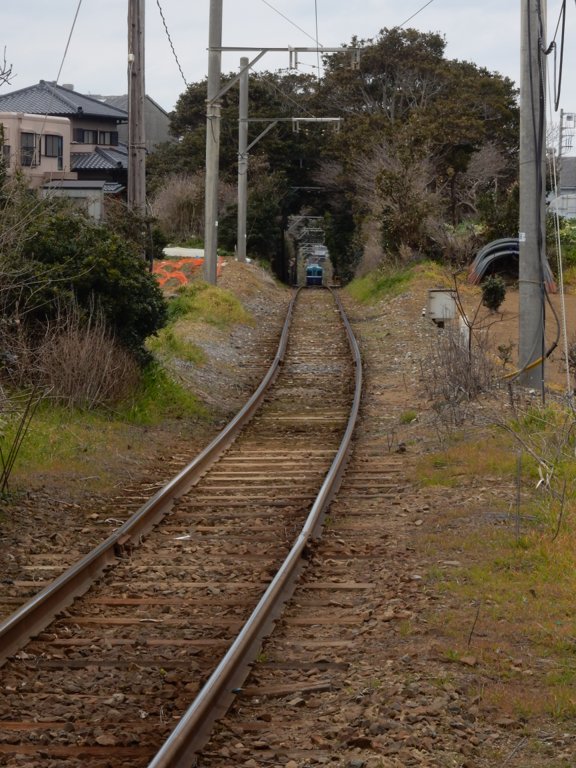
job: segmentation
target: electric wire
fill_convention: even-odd
[[[318,47],[323,48],[324,46],[319,43],[317,37],[312,36],[295,22],[266,0],[261,0],[262,4],[263,3],[283,18],[289,23],[304,34],[307,37],[316,43]]]
[[[167,24],[163,10],[159,0],[156,0],[156,2],[162,21],[166,35],[172,51],[172,53],[178,68],[183,81],[187,88],[189,87],[189,83],[187,81],[185,76],[181,65],[177,55],[175,49]]]
[[[260,82],[265,86],[278,92],[286,101],[291,103],[306,114],[311,117],[316,117],[316,115],[298,102],[291,96],[287,94],[277,85],[273,81],[263,77]]]
[[[571,380],[569,361],[569,351],[566,308],[564,279],[563,270],[563,256],[560,229],[560,216],[557,208],[555,208],[553,217],[557,252],[557,266],[560,301],[561,330],[563,349],[566,371],[566,397],[571,404],[573,400],[573,388]],[[553,152],[550,157],[550,167],[554,196],[558,198],[558,172],[556,154]],[[552,110],[550,105],[550,119],[552,123]]]
[[[58,84],[65,61],[78,17],[82,4],[83,0],[79,0],[70,31],[66,44],[65,49],[58,72],[57,77],[55,82]]]
[[[543,190],[543,182],[542,165],[539,159],[542,155],[543,140],[545,131],[544,96],[544,89],[542,59],[544,48],[540,43],[537,63],[538,69],[538,83],[535,82],[533,67],[529,67],[529,81],[530,103],[534,105],[537,97],[540,108],[536,119],[535,110],[532,108],[532,129],[535,152],[534,173],[535,171],[536,200],[535,221],[541,222],[540,202]],[[539,266],[539,276],[538,283],[541,290],[539,311],[541,329],[540,338],[535,338],[531,349],[527,351],[526,360],[519,370],[507,375],[505,379],[514,379],[538,366],[542,366],[544,361],[552,352],[556,345],[546,354],[545,349],[545,297],[546,293],[544,280],[542,259],[544,242],[543,237],[542,226],[537,226],[537,247]],[[535,30],[532,24],[532,9],[526,5],[526,16],[527,41],[528,47],[532,51]],[[544,28],[540,5],[538,4],[539,39],[542,44]],[[539,344],[541,349],[539,358],[532,359]],[[541,388],[542,398],[544,401],[544,380],[542,374]]]
[[[51,106],[56,94],[55,88],[59,81],[66,59],[77,21],[82,6],[83,0],[78,0],[78,4],[74,16],[63,54],[61,60],[56,79],[52,85],[52,91],[49,104],[43,119],[40,129],[40,153],[41,151],[41,144],[45,126],[47,121]],[[52,178],[52,173],[49,177]]]
[[[401,28],[404,26],[414,18],[419,15],[422,11],[434,2],[434,0],[429,0],[420,8],[404,21],[400,24],[396,25],[396,28]]]
[[[554,55],[554,86],[553,90],[555,111],[559,111],[558,110],[562,87],[563,67],[564,62],[565,40],[565,36],[567,9],[567,0],[563,0],[560,10],[554,36],[550,44],[544,51],[544,55],[550,55],[553,51]],[[561,26],[560,51],[558,58],[558,47],[556,39]],[[541,7],[538,11],[541,12]]]
[[[541,353],[540,357],[526,364],[519,370],[507,375],[507,379],[515,378],[528,371],[542,364],[558,346],[561,330],[560,320],[546,289],[543,272],[544,244],[542,227],[538,226],[537,240],[539,259],[539,284],[541,288],[541,296],[540,309],[542,320],[542,330],[540,340],[534,338],[534,345],[528,356],[530,360],[539,342],[541,346]],[[544,39],[544,25],[541,6],[538,2],[537,11],[538,20],[539,52],[537,61],[538,71],[538,100],[540,108],[537,122],[532,110],[532,127],[535,150],[536,196],[537,209],[535,213],[537,222],[541,220],[540,201],[542,199],[544,182],[541,161],[545,137],[545,101],[546,87],[544,76],[543,58],[553,49],[553,44],[546,49],[542,43]],[[546,302],[550,308],[556,322],[556,337],[548,350],[545,349],[545,306]],[[533,35],[531,11],[527,7],[527,25],[528,47],[532,51]],[[529,78],[531,103],[535,104],[536,90],[532,68],[529,67]],[[542,396],[544,400],[544,379],[542,375]]]

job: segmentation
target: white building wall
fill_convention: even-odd
[[[4,157],[8,172],[13,173],[17,170],[21,170],[25,177],[29,179],[32,187],[38,187],[44,182],[52,179],[71,178],[76,178],[76,174],[72,174],[70,164],[71,128],[70,121],[66,118],[10,112],[0,112],[0,121],[3,126],[5,152]],[[52,157],[46,155],[46,136],[57,136],[62,138],[62,153],[60,158],[56,156]],[[22,151],[22,134],[33,134],[35,148],[34,156],[29,164],[25,161]]]

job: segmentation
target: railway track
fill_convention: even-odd
[[[17,502],[12,514],[23,520],[32,519],[25,547],[10,538],[9,532],[0,529],[0,571],[2,575],[2,589],[0,593],[0,622],[55,578],[63,569],[71,566],[108,536],[184,467],[189,459],[215,436],[217,428],[199,424],[193,435],[187,430],[179,435],[177,440],[164,447],[158,446],[144,467],[130,457],[131,449],[127,448],[124,476],[116,479],[115,490],[107,494],[84,491],[84,503],[56,498],[48,491],[40,488]],[[218,392],[219,411],[225,406],[230,417],[220,419],[224,423],[238,411],[258,386],[276,352],[287,306],[287,301],[284,307],[278,307],[255,335],[233,332],[230,341],[234,347],[242,349],[242,370],[228,389],[227,403],[220,402]],[[75,520],[73,527],[68,520],[65,537],[54,523],[62,514]],[[94,478],[87,477],[86,484],[93,478],[99,483],[100,468]],[[46,523],[37,521],[39,508]],[[205,377],[211,372],[202,370]],[[205,432],[204,438],[197,432]],[[258,323],[257,308],[255,316]]]
[[[223,449],[214,444],[139,510],[135,527],[122,527],[88,559],[88,574],[60,576],[74,594],[87,593],[75,600],[48,595],[48,588],[0,626],[0,648],[8,659],[1,670],[0,727],[0,765],[69,766],[145,766],[190,765],[192,757],[205,741],[213,721],[239,693],[250,662],[280,611],[305,560],[311,558],[325,507],[335,491],[324,478],[331,469],[337,486],[346,457],[341,438],[352,434],[351,405],[357,410],[359,376],[350,354],[349,340],[330,294],[324,291],[303,292],[295,306],[286,355],[281,353],[268,378],[279,377],[247,410],[250,417],[263,397],[264,402],[237,438],[233,425],[223,431],[230,445],[213,466],[206,468]],[[162,524],[150,531],[152,523],[163,517]],[[35,636],[23,646],[23,635]],[[47,625],[46,613],[57,617]],[[266,589],[271,606],[261,597]],[[93,577],[105,572],[93,586]]]

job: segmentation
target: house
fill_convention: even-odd
[[[562,156],[559,160],[559,174],[558,195],[549,200],[549,211],[557,213],[564,218],[576,218],[576,157],[572,156]]]
[[[168,142],[176,142],[176,138],[170,134],[170,117],[168,113],[150,97],[146,94],[144,104],[145,141],[147,150],[150,154],[159,145]],[[101,100],[106,104],[128,111],[128,95],[122,95],[120,96],[102,96],[94,97]],[[128,124],[121,124],[118,126],[119,138],[121,143],[128,144]]]
[[[49,178],[68,179],[75,179],[77,175],[72,172],[70,163],[72,134],[70,121],[68,118],[7,111],[0,111],[0,122],[2,126],[2,152],[5,168],[10,175],[20,168],[29,179],[32,187],[38,188]]]
[[[127,181],[128,152],[119,139],[119,126],[127,122],[128,116],[126,111],[97,99],[77,93],[71,85],[61,85],[41,80],[37,85],[0,95],[0,120],[4,128],[3,155],[8,172],[22,171],[33,187],[54,191],[54,184],[64,195],[68,189],[73,197],[89,199],[109,193],[117,193],[125,188]],[[88,184],[97,181],[105,184]]]

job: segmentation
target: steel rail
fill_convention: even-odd
[[[362,365],[359,347],[338,295],[331,290],[346,330],[355,368],[355,391],[346,429],[339,448],[304,525],[289,554],[234,642],[198,695],[151,763],[147,768],[190,768],[195,754],[206,744],[214,724],[228,709],[249,673],[249,667],[256,657],[263,638],[269,634],[285,603],[293,594],[298,576],[302,569],[314,539],[320,537],[327,508],[339,487],[352,445],[352,437],[359,411],[362,388]]]
[[[276,377],[285,356],[294,305],[299,291],[296,291],[289,305],[275,358],[257,389],[244,406],[210,444],[170,481],[143,505],[109,537],[67,570],[0,624],[0,667],[32,638],[46,628],[55,616],[70,605],[74,599],[87,591],[96,578],[121,557],[128,542],[136,542],[151,529],[172,507],[176,499],[188,491],[233,442],[241,429],[252,417],[261,404],[268,389]]]

